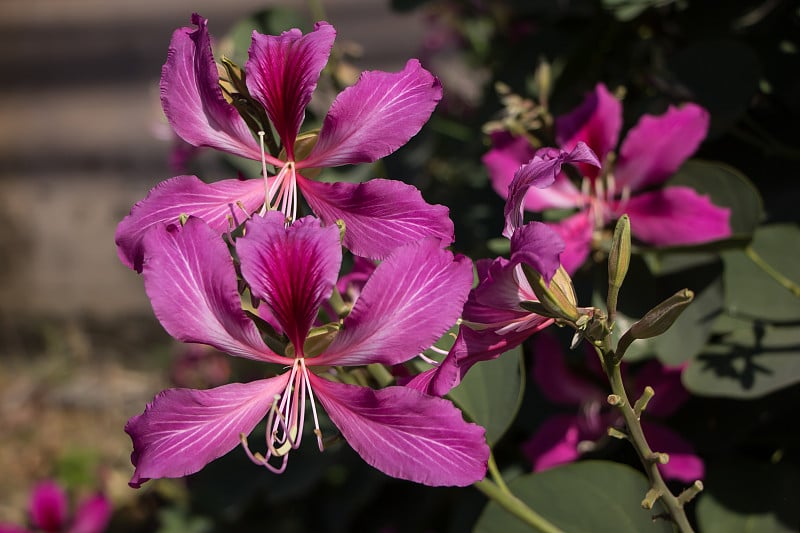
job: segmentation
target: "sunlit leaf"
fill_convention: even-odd
[[[732,318],[724,314],[713,327],[720,337],[693,359],[683,373],[683,382],[687,389],[698,395],[748,399],[760,397],[800,381],[800,328],[793,325],[777,325]]]
[[[652,516],[663,512],[659,506],[649,511],[641,509],[640,504],[649,487],[645,476],[629,466],[607,461],[584,461],[534,474],[523,475],[511,481],[508,486],[514,494],[533,509],[562,530],[571,533],[626,533],[673,532],[672,526],[664,520],[653,520]],[[474,531],[478,533],[511,533],[532,531],[529,527],[495,503],[489,503],[479,519]]]
[[[797,253],[800,249],[800,227],[789,224],[781,224],[762,227],[757,230],[750,246],[755,257],[743,251],[729,251],[724,253],[726,294],[725,301],[726,308],[731,314],[772,321],[800,321],[800,299],[779,283],[764,270],[771,268],[795,284],[800,284],[800,264]],[[760,258],[766,265],[759,266],[753,261]]]

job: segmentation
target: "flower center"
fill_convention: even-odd
[[[288,224],[296,220],[298,200],[296,172],[296,165],[294,161],[286,161],[278,174],[272,178],[271,183],[266,166],[266,155],[264,143],[265,132],[258,131],[261,152],[262,174],[265,186],[265,201],[260,214],[262,215],[268,210],[278,210],[282,212]]]
[[[306,395],[310,400],[311,409],[314,420],[314,430],[320,451],[324,450],[315,401],[308,374],[308,369],[305,363],[305,358],[300,357],[294,360],[286,387],[280,395],[276,395],[270,408],[267,420],[266,433],[265,437],[267,449],[265,456],[258,452],[254,453],[249,449],[246,434],[240,434],[240,440],[249,459],[256,464],[263,466],[277,474],[284,472],[288,462],[288,455],[291,450],[299,448],[302,438],[305,419],[306,403]],[[272,464],[279,461],[278,467]]]

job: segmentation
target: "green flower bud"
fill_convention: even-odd
[[[570,277],[562,267],[558,269],[548,285],[540,274],[528,265],[522,264],[523,272],[542,306],[550,314],[543,314],[551,317],[565,319],[574,323],[580,316],[576,307],[576,298]]]
[[[617,352],[618,360],[635,339],[645,339],[657,336],[663,333],[671,326],[693,299],[694,293],[688,289],[683,289],[659,304],[646,313],[644,317],[632,325],[629,330],[625,332],[618,344]]]
[[[631,238],[630,219],[626,213],[618,221],[615,228],[608,259],[608,290],[607,307],[609,316],[613,317],[616,312],[618,294],[628,270],[630,264],[631,248]]]

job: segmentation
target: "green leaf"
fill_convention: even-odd
[[[719,333],[719,340],[708,345],[702,353],[693,359],[685,370],[682,379],[687,389],[697,395],[746,399],[760,397],[800,381],[800,329],[793,325],[777,325],[754,321],[733,318],[723,314],[714,326],[714,330]]]
[[[763,217],[763,206],[761,198],[757,190],[749,179],[735,169],[719,162],[713,162],[693,159],[686,162],[671,179],[667,182],[666,186],[688,186],[694,189],[699,193],[709,195],[713,203],[719,206],[729,207],[731,211],[730,221],[734,238],[747,238],[756,228]]]
[[[696,509],[699,528],[703,533],[788,533],[800,531],[800,510],[793,498],[800,479],[798,468],[790,463],[776,464],[759,464],[740,459],[709,472],[706,481],[706,490],[700,495]]]
[[[569,533],[626,533],[673,532],[672,526],[664,520],[654,520],[650,517],[664,512],[659,504],[651,511],[642,510],[640,504],[650,486],[642,474],[628,466],[608,461],[584,461],[538,473],[521,476],[511,481],[509,487],[512,493],[556,526]],[[529,532],[530,528],[493,502],[489,502],[473,530],[477,533],[504,533]]]
[[[726,294],[725,303],[727,309],[731,314],[773,321],[800,321],[800,298],[796,297],[760,267],[744,251],[729,251],[724,253]],[[786,251],[800,250],[800,227],[789,224],[763,226],[757,230],[750,246],[757,256],[778,272],[796,284],[800,283],[800,265],[795,254]]]
[[[486,429],[486,439],[490,446],[497,442],[508,429],[515,418],[521,404],[525,381],[521,345],[501,355],[498,359],[481,362],[472,367],[459,385],[449,393],[449,397],[474,421]]]

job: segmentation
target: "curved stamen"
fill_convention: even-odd
[[[324,451],[324,447],[322,439],[322,433],[320,429],[313,391],[309,380],[307,368],[305,364],[305,360],[301,358],[302,372],[304,380],[304,384],[307,389],[311,405],[315,428],[314,432],[317,437],[318,445],[320,451]]]

